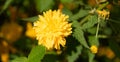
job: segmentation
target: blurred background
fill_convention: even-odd
[[[109,3],[106,7],[110,12],[110,17],[106,24],[104,24],[101,26],[107,25],[108,27],[103,28],[101,31],[105,33],[103,34],[108,36],[106,37],[105,35],[104,37],[99,39],[100,45],[98,52],[95,57],[95,62],[120,62],[120,14],[120,1],[118,0],[0,0],[0,62],[8,62],[18,57],[24,56],[28,56],[28,55],[30,51],[33,46],[37,45],[37,41],[35,38],[35,33],[33,29],[32,30],[33,23],[37,18],[38,15],[43,13],[45,11],[51,9],[53,10],[58,9],[62,10],[63,12],[64,13],[70,16],[71,16],[77,13],[82,8],[87,7],[89,8],[84,10],[90,10],[94,8],[99,4],[97,3],[103,4],[101,3],[109,2]],[[43,62],[50,62],[46,60],[47,59],[51,60],[51,62],[56,62],[56,57],[58,57],[57,60],[59,60],[62,62],[68,62],[64,59],[59,57],[65,56],[63,55],[67,53],[66,51],[66,53],[59,55],[46,55],[47,58],[45,58],[44,57]],[[75,62],[87,62],[87,58],[85,54],[81,54],[78,58],[76,58]],[[67,44],[69,45],[73,44],[71,43],[72,44]],[[71,39],[70,43],[72,41]],[[77,44],[78,43],[74,44],[77,45]]]

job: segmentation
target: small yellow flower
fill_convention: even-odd
[[[101,11],[99,10],[95,11],[98,13],[99,17],[100,17],[104,19],[108,19],[109,17],[110,12],[105,10]]]
[[[33,28],[32,23],[28,22],[27,25],[26,29],[27,29],[25,33],[25,35],[33,39],[36,37],[35,34],[35,30]]]
[[[35,22],[34,21],[34,25],[33,29],[35,29],[36,34],[38,42],[39,45],[43,45],[44,46],[48,48],[46,49],[51,49],[55,48],[56,49],[60,49],[60,45],[64,47],[66,43],[65,37],[66,37],[72,33],[71,23],[68,23],[68,18],[70,17],[66,15],[61,13],[61,11],[59,10],[55,11],[57,10],[51,11],[53,10],[48,10],[50,11],[43,12],[43,16],[41,15],[39,15],[39,19]]]
[[[97,53],[98,49],[97,46],[93,45],[90,47],[91,52],[93,53]]]

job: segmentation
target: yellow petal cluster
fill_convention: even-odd
[[[28,22],[27,25],[25,35],[33,39],[36,37],[35,34],[35,30],[33,28],[32,23]]]
[[[98,51],[98,49],[96,45],[92,45],[90,48],[91,52],[93,53],[97,53]]]
[[[64,47],[66,43],[66,41],[65,37],[66,37],[72,33],[71,23],[68,23],[68,18],[70,17],[64,14],[61,14],[63,13],[59,10],[53,10],[55,11],[49,10],[49,11],[43,12],[43,15],[39,15],[39,17],[37,21],[33,23],[35,24],[34,25],[33,29],[35,29],[36,35],[38,42],[39,45],[43,45],[44,46],[48,48],[46,49],[51,49],[55,48],[56,49],[60,49],[60,45]]]
[[[110,12],[105,10],[99,11],[101,10],[97,10],[97,12],[99,16],[100,17],[104,19],[108,19],[109,17]]]

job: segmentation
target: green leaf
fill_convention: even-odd
[[[73,33],[73,35],[80,43],[81,44],[85,47],[88,48],[90,47],[88,46],[84,36],[84,34],[81,28],[76,28]]]
[[[99,46],[99,42],[97,37],[96,39],[96,36],[89,36],[88,39],[89,39],[89,43],[91,46],[94,45]]]
[[[13,0],[7,0],[4,5],[1,11],[0,10],[0,14],[5,10],[6,10]]]
[[[21,20],[32,22],[34,22],[38,20],[38,16],[33,16],[35,17],[25,18]]]
[[[89,62],[93,62],[94,60],[95,54],[93,54],[89,49],[88,52]]]
[[[17,58],[11,61],[12,62],[27,62],[27,58],[25,57],[20,57],[18,58]]]
[[[79,56],[80,55],[83,48],[80,44],[79,46],[76,47],[76,52],[74,52],[73,50],[71,55],[67,57],[68,61],[69,62],[74,62]]]
[[[100,27],[106,27],[107,23],[106,20],[100,19],[100,23],[99,21]]]
[[[92,27],[96,24],[98,20],[96,15],[92,16],[89,17],[87,22],[83,24],[82,28],[85,29],[91,28]]]
[[[59,0],[63,3],[69,3],[73,1],[74,0]]]
[[[91,34],[96,34],[96,32],[97,28],[95,27],[91,27],[93,28],[88,28],[87,31],[88,32]]]
[[[51,9],[54,4],[54,1],[52,0],[35,0],[36,8],[38,12],[47,11],[45,10]]]
[[[73,15],[71,11],[69,9],[65,8],[63,8],[62,11],[63,13],[70,16],[69,18],[71,18],[72,14]]]
[[[40,62],[41,58],[42,60],[45,54],[45,50],[46,50],[44,46],[39,45],[33,48],[32,49],[28,57],[28,62]]]
[[[100,10],[107,6],[109,3],[110,2],[106,2],[106,3],[99,5],[101,6],[96,9],[99,10]]]
[[[72,23],[72,27],[77,28],[81,28],[79,22],[76,20],[72,20],[73,22]]]
[[[88,15],[89,11],[88,13],[88,10],[86,10],[80,9],[78,13],[77,13],[70,18],[73,20],[78,20],[78,19],[87,15]]]

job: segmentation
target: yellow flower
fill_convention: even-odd
[[[100,17],[104,19],[108,19],[109,17],[110,12],[105,10],[101,11],[99,10],[95,11],[98,13],[99,17]]]
[[[27,29],[25,33],[25,35],[33,39],[37,36],[35,36],[35,31],[32,26],[32,23],[28,22],[27,25],[26,29]]]
[[[43,45],[44,46],[48,48],[46,49],[51,49],[55,48],[56,49],[60,49],[60,45],[64,47],[66,43],[65,37],[66,37],[72,33],[71,23],[68,23],[68,18],[70,17],[66,15],[61,13],[61,11],[59,10],[55,11],[57,10],[51,11],[53,10],[48,10],[50,11],[43,12],[43,16],[41,15],[39,15],[39,19],[35,22],[34,21],[34,25],[33,29],[35,29],[36,34],[38,42],[39,45]]]
[[[97,46],[93,45],[90,47],[91,52],[93,53],[97,53],[98,49]]]

